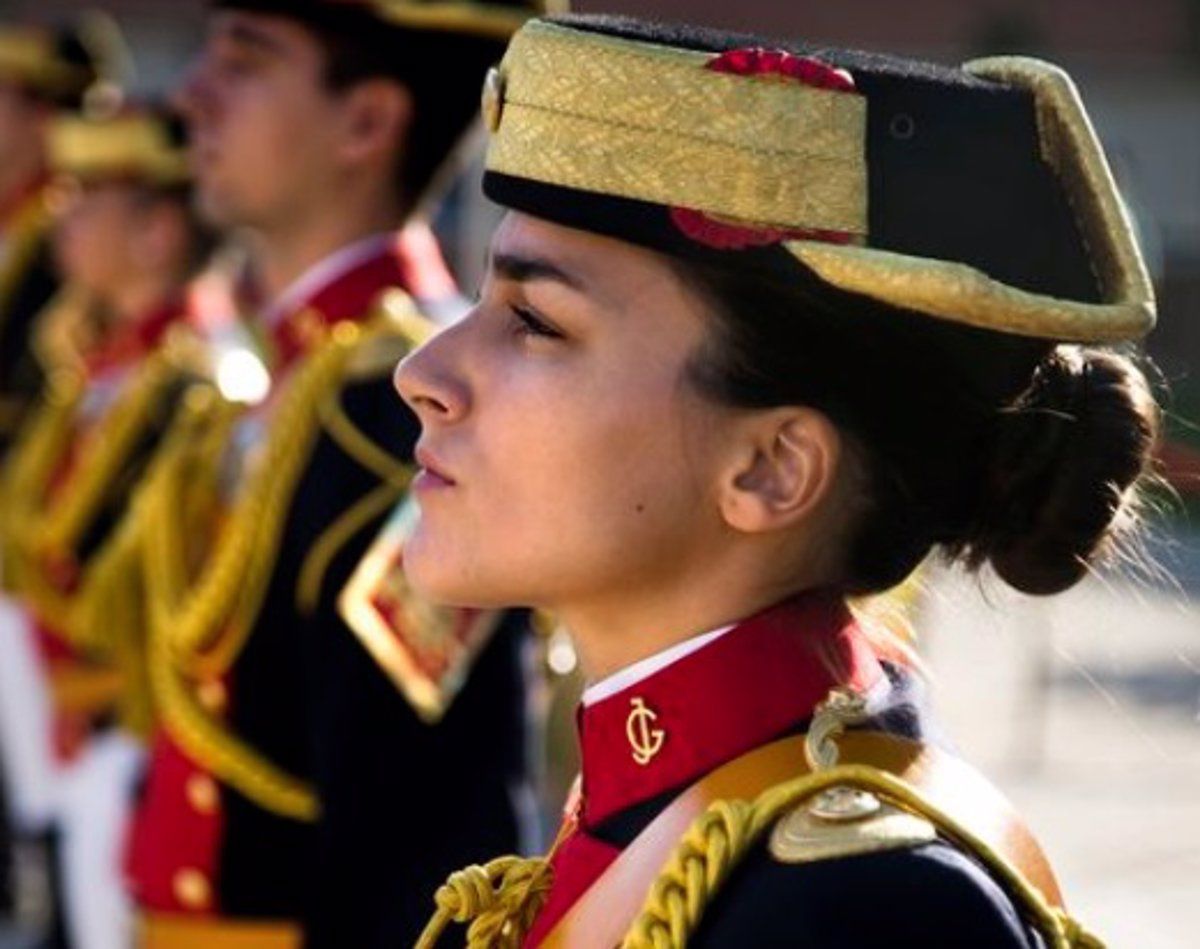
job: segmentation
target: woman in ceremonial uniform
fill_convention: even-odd
[[[530,604],[558,615],[572,631],[591,681],[579,713],[582,779],[548,859],[501,858],[450,877],[420,945],[435,945],[450,922],[469,923],[469,945],[662,946],[1097,945],[1067,913],[1047,862],[1013,811],[983,778],[929,741],[910,666],[846,601],[895,587],[932,551],[1036,595],[1072,587],[1135,518],[1137,493],[1157,431],[1157,406],[1127,348],[1153,325],[1153,295],[1120,198],[1074,87],[1064,72],[1041,62],[1003,57],[947,68],[887,57],[600,17],[536,20],[518,32],[484,94],[491,135],[484,190],[510,212],[494,236],[489,269],[475,310],[400,364],[396,386],[424,424],[418,449],[421,519],[405,550],[409,581],[437,601],[462,605]]]

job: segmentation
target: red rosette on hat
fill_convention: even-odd
[[[754,78],[798,83],[835,92],[857,94],[853,78],[846,70],[835,68],[813,57],[799,56],[780,50],[757,47],[729,50],[716,56],[704,66],[711,71]],[[715,249],[730,250],[767,246],[787,240],[802,239],[842,244],[853,242],[854,235],[847,232],[810,229],[784,229],[765,226],[756,226],[720,218],[695,209],[674,207],[669,210],[672,222],[688,238]]]

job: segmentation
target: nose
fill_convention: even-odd
[[[470,401],[466,384],[455,368],[457,326],[446,329],[404,358],[396,368],[393,379],[394,387],[400,396],[416,414],[424,426],[451,424],[465,417],[469,409]]]

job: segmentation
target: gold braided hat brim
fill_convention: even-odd
[[[48,149],[51,168],[57,173],[86,181],[129,178],[166,186],[183,183],[189,179],[187,155],[183,146],[173,141],[164,122],[151,114],[128,114],[106,119],[94,120],[73,116],[59,118],[51,126],[48,138]]]
[[[908,255],[871,246],[866,141],[867,96],[841,91],[706,70],[712,54],[571,28],[538,19],[517,32],[500,67],[488,77],[483,98],[484,120],[491,131],[486,172],[564,189],[700,212],[711,219],[802,236],[782,244],[794,258],[833,286],[924,315],[999,332],[1064,341],[1112,342],[1143,337],[1155,321],[1154,293],[1127,212],[1097,138],[1070,77],[1055,66],[1028,58],[1002,57],[967,63],[965,73],[1031,92],[1035,104],[1040,160],[1054,172],[1067,200],[1099,286],[1099,301],[1065,299],[1005,283],[966,263]],[[835,232],[843,243],[805,239],[811,232]]]

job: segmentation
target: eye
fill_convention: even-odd
[[[509,308],[514,318],[515,325],[514,329],[518,336],[536,337],[550,339],[564,339],[564,334],[533,311],[527,308],[511,304]]]

